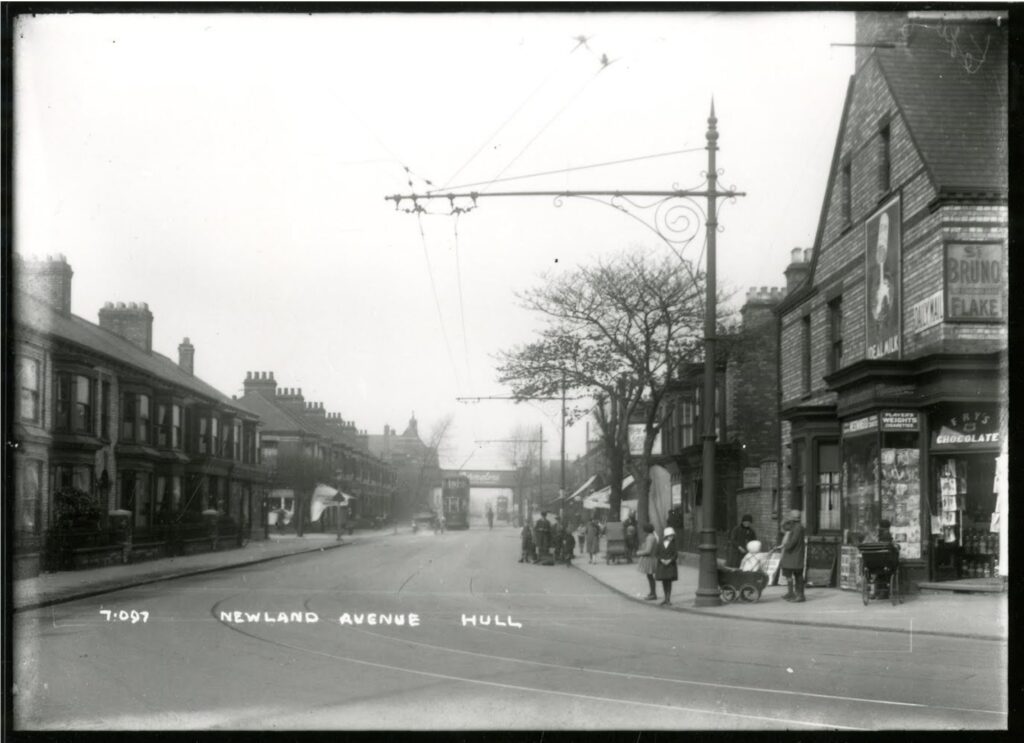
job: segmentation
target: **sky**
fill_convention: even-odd
[[[455,417],[441,457],[443,466],[483,469],[509,467],[508,445],[492,442],[543,429],[545,457],[559,457],[559,402],[459,401],[459,397],[508,396],[495,377],[495,354],[532,338],[540,322],[520,306],[515,295],[551,276],[634,246],[664,255],[669,247],[644,225],[605,205],[577,199],[558,206],[546,197],[480,198],[477,209],[454,218],[441,200],[420,217],[398,210],[384,196],[440,188],[488,191],[588,189],[665,189],[699,187],[707,166],[704,138],[712,96],[718,120],[720,185],[747,193],[721,209],[717,252],[719,285],[735,297],[723,311],[736,311],[750,286],[782,286],[791,248],[812,246],[853,57],[853,31],[852,12],[714,12],[657,13],[273,14],[249,13],[73,14],[20,17],[15,28],[15,252],[28,257],[63,253],[73,268],[72,312],[95,323],[104,301],[147,302],[154,315],[153,347],[173,359],[184,336],[195,345],[195,373],[227,395],[241,395],[246,371],[273,371],[280,387],[293,387],[372,434],[405,427],[414,412],[423,439],[447,414]],[[582,421],[565,432],[569,461],[585,451],[586,426]],[[702,260],[702,238],[680,248],[687,260]]]

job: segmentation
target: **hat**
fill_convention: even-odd
[[[797,521],[801,519],[802,513],[799,509],[794,509],[789,511],[789,519],[792,520],[797,520]]]
[[[741,523],[746,522],[751,522],[753,521],[753,517],[749,514],[745,514],[741,519]]]
[[[887,529],[891,527],[891,522],[887,519],[881,519],[879,522],[879,527],[885,529]]]
[[[667,538],[675,535],[675,530],[671,527],[666,527],[663,534],[663,538]]]
[[[759,540],[753,540],[748,542],[746,546],[748,553],[752,554],[756,554],[760,552],[762,544]]]

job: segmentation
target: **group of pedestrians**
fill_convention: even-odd
[[[805,557],[805,532],[802,522],[802,511],[793,508],[782,526],[781,554],[780,567],[782,577],[786,582],[788,588],[783,600],[799,603],[806,602],[805,593],[804,561]],[[760,550],[762,545],[752,527],[753,517],[746,513],[741,519],[741,523],[730,532],[726,562],[726,567],[751,572],[764,572],[767,558]]]
[[[548,519],[548,512],[544,511],[531,528],[529,523],[523,525],[521,532],[521,556],[518,562],[550,565],[559,564],[571,565],[571,561],[574,556],[575,540],[571,529],[564,526],[556,515],[552,521]]]
[[[657,536],[653,525],[648,523],[643,526],[644,537],[635,554],[639,557],[638,570],[646,575],[649,591],[644,600],[657,600],[656,582],[661,581],[664,597],[660,605],[671,605],[672,583],[678,579],[678,550],[675,540],[675,530],[671,527],[666,527],[660,540]]]

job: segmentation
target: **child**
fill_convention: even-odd
[[[746,544],[747,551],[740,565],[740,570],[750,572],[764,572],[767,555],[760,552],[761,548],[761,541],[753,540]]]
[[[534,559],[534,546],[531,527],[525,523],[521,531],[521,554],[520,563],[527,562],[532,562]]]

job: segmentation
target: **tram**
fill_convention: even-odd
[[[442,479],[442,506],[446,529],[467,529],[469,525],[469,503],[470,485],[469,478],[464,476],[449,476]]]

